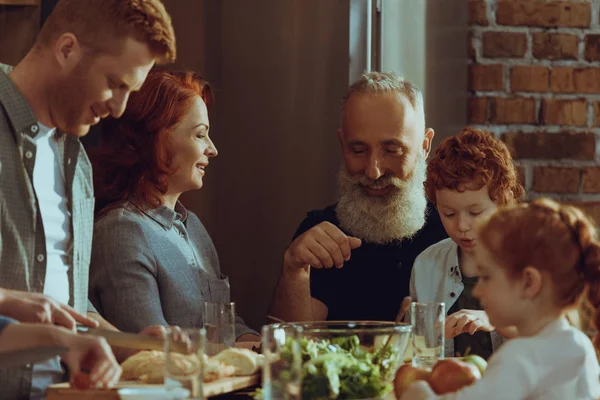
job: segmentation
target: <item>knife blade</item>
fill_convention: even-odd
[[[41,346],[32,348],[5,352],[0,352],[0,369],[5,368],[18,366],[33,363],[41,362],[57,356],[63,356],[68,350],[68,348],[63,346]]]
[[[81,334],[98,336],[102,337],[112,346],[141,350],[155,350],[164,351],[164,339],[162,339],[146,335],[123,332],[99,328],[91,328],[83,326],[78,326],[77,331]],[[189,353],[184,344],[174,343],[173,350],[180,353],[187,354]]]

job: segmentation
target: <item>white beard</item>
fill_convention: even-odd
[[[413,237],[425,224],[427,204],[424,187],[424,183],[426,176],[426,162],[424,157],[420,156],[413,172],[408,181],[404,181],[393,175],[386,175],[375,181],[363,175],[351,176],[343,166],[338,175],[338,193],[339,197],[336,208],[336,213],[342,228],[359,238],[368,242],[383,244]],[[371,196],[364,191],[363,186],[369,185],[376,188],[381,188],[391,184],[394,188],[389,194],[382,196]]]

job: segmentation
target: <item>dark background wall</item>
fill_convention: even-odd
[[[334,202],[336,174],[340,164],[340,154],[335,132],[339,124],[339,105],[350,79],[348,69],[349,0],[163,0],[172,17],[177,37],[178,59],[170,68],[194,70],[210,81],[216,91],[216,104],[211,116],[211,135],[221,153],[208,168],[203,190],[185,194],[183,200],[186,206],[198,214],[213,238],[220,257],[222,269],[231,278],[233,299],[242,315],[252,327],[258,328],[265,320],[268,304],[280,270],[283,253],[298,225],[309,210],[323,207]],[[463,75],[449,81],[448,74],[466,63],[465,35],[461,36],[467,25],[460,26],[463,0],[444,1],[428,0],[427,17],[422,19],[422,29],[426,31],[427,62],[415,68],[426,68],[426,112],[437,133],[437,139],[454,132],[465,120],[465,101],[456,101],[462,94],[457,85],[467,79]],[[41,7],[0,7],[0,62],[16,64],[30,47],[42,22],[58,0],[43,0]],[[100,136],[99,127],[82,140],[87,147],[95,146]],[[412,39],[402,34],[401,41]]]

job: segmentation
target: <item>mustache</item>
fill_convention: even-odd
[[[386,174],[375,180],[372,179],[363,174],[360,174],[352,176],[348,174],[343,174],[341,177],[349,183],[359,186],[367,186],[374,189],[380,189],[389,186],[393,186],[398,189],[402,189],[406,184],[401,179],[394,175],[390,174]]]

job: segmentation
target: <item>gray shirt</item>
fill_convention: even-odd
[[[201,327],[203,323],[203,305],[204,301],[221,302],[231,301],[229,279],[221,273],[218,256],[208,232],[195,214],[188,211],[178,202],[175,211],[165,206],[146,210],[128,201],[100,215],[95,224],[90,275],[90,299],[99,312],[110,322],[123,331],[136,332],[150,325],[177,325],[181,327]],[[248,333],[256,333],[246,326],[243,320],[238,315],[236,326],[236,337]]]
[[[38,120],[27,101],[7,75],[10,67],[0,63],[0,287],[29,292],[44,293],[47,256],[45,234],[37,197],[32,183],[36,154],[36,145],[34,139],[39,130]],[[68,250],[70,305],[84,314],[88,309],[87,295],[88,287],[88,271],[92,239],[94,202],[91,166],[83,148],[76,136],[57,133],[57,143],[60,163],[64,173],[66,194],[68,198],[68,209],[71,214],[72,243]],[[32,365],[26,365],[16,368],[0,370],[0,399],[29,399],[32,379]]]

